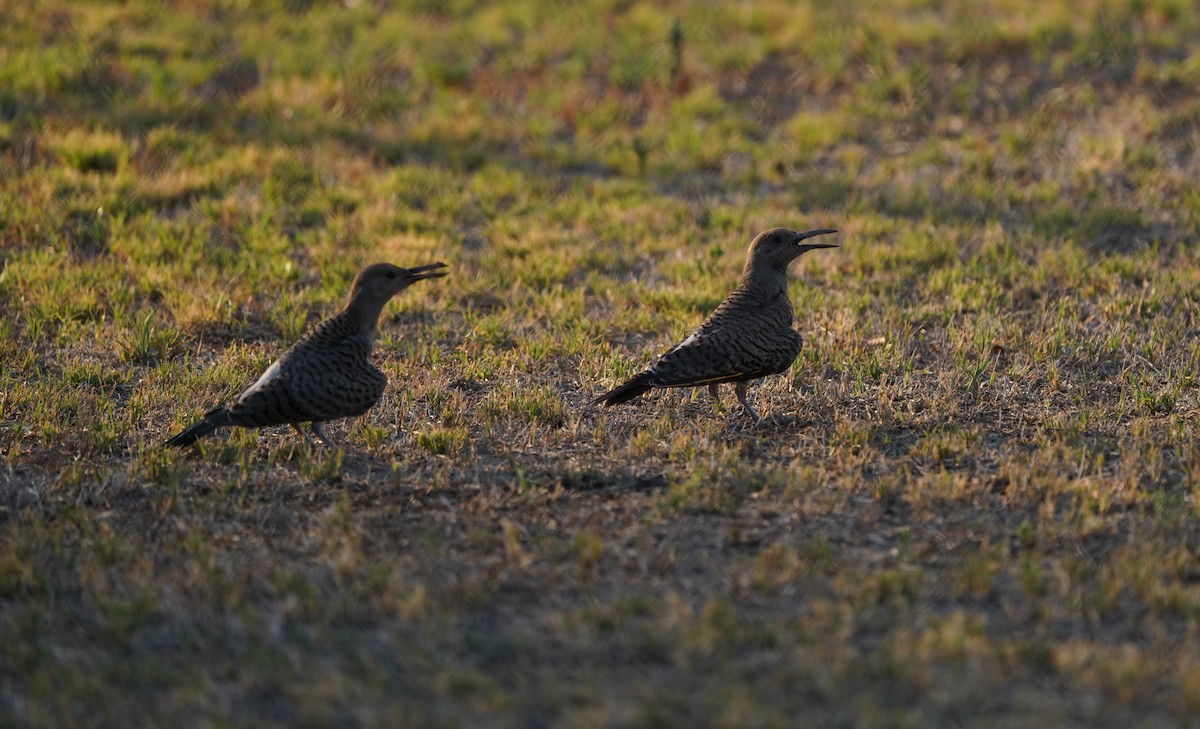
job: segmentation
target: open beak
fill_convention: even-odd
[[[838,247],[838,244],[828,243],[811,243],[800,245],[801,241],[814,237],[839,232],[835,229],[819,229],[798,233],[794,242],[804,251],[817,249],[832,248]]]
[[[415,281],[432,278],[447,276],[449,272],[437,270],[446,267],[446,264],[439,262],[406,269],[408,277]]]

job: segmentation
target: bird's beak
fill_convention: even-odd
[[[839,232],[835,229],[819,229],[798,233],[794,242],[804,251],[838,247],[838,244],[828,243],[811,243],[800,245],[801,241],[814,237]]]
[[[445,268],[446,264],[439,262],[434,263],[407,269],[407,273],[408,277],[415,281],[431,278],[442,277],[448,275],[448,273],[437,269]]]

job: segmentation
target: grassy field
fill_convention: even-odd
[[[1200,402],[1200,8],[1190,0],[929,2],[455,1],[248,3],[184,0],[175,3],[3,2],[0,59],[0,726],[293,726],[670,727],[1196,726],[1200,721]],[[221,433],[193,451],[164,451],[161,441],[243,388],[292,340],[338,307],[360,265],[383,260],[409,266],[443,259],[452,275],[405,291],[385,310],[376,360],[392,382],[367,422],[331,426],[342,449],[317,454],[286,428]],[[838,228],[840,248],[807,254],[794,269],[791,289],[806,347],[790,372],[751,391],[767,423],[753,429],[733,399],[675,390],[606,412],[585,405],[688,332],[734,287],[750,236],[775,225]]]

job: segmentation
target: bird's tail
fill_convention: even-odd
[[[202,437],[210,434],[223,425],[229,424],[229,417],[228,410],[223,407],[211,411],[205,415],[203,419],[189,427],[177,435],[166,441],[163,445],[173,447],[186,447],[192,445]]]
[[[651,373],[647,371],[640,374],[616,388],[592,400],[591,405],[601,404],[606,407],[610,407],[633,400],[655,387],[650,383]]]

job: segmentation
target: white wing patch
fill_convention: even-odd
[[[249,387],[237,398],[241,400],[257,392],[265,387],[274,380],[279,377],[281,369],[280,363],[277,359],[260,377],[256,382]]]

